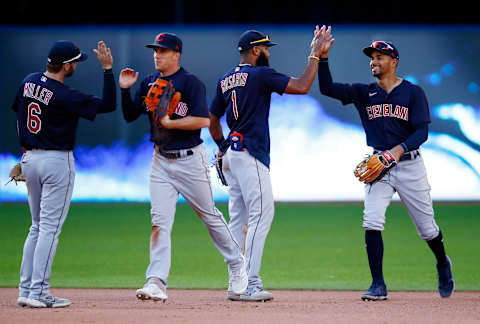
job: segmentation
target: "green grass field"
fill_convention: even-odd
[[[368,288],[370,279],[361,224],[363,206],[359,204],[277,204],[275,218],[267,240],[263,259],[262,276],[265,287],[269,289],[305,289],[360,290]],[[92,288],[136,288],[143,285],[145,271],[148,264],[150,227],[149,204],[72,204],[69,215],[64,225],[53,267],[51,283],[53,287]],[[172,266],[169,279],[169,288],[226,288],[227,278],[227,269],[220,254],[214,247],[204,225],[188,205],[179,203],[172,235]],[[384,268],[385,279],[390,290],[408,290],[429,291],[436,290],[436,274],[434,257],[427,245],[419,238],[411,221],[402,205],[392,203],[387,212],[387,225],[383,235],[385,247]],[[444,234],[447,252],[453,261],[456,290],[480,290],[480,234],[480,204],[435,204],[436,219]],[[27,204],[1,204],[0,209],[0,287],[13,287],[17,285],[23,245],[31,221]],[[218,208],[227,216],[227,206],[219,203]]]

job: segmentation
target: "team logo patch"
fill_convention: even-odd
[[[176,108],[174,113],[180,116],[185,117],[187,114],[188,110],[188,106],[187,104],[183,102],[179,102]]]
[[[158,42],[162,42],[164,39],[165,35],[163,32],[161,35],[160,33],[157,37],[156,41]]]

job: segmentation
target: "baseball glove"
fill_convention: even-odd
[[[177,91],[177,93],[173,87],[172,82],[168,82],[165,80],[158,78],[151,86],[145,98],[145,104],[148,110],[154,113],[154,117],[158,118],[158,122],[166,113],[170,118],[175,111],[181,97],[181,93]],[[160,110],[155,117],[155,112],[158,111],[159,106],[161,99],[163,100]],[[162,99],[163,92],[167,92],[164,98]],[[165,110],[165,113],[162,111]]]
[[[222,152],[219,152],[216,157],[215,165],[218,177],[223,185],[226,186],[228,186],[222,167],[223,167],[223,154],[220,153]]]
[[[365,159],[360,162],[356,167],[354,171],[354,175],[362,182],[366,184],[373,184],[378,181],[382,179],[385,175],[389,173],[392,168],[396,166],[397,162],[393,156],[390,151],[382,151],[384,152],[379,152],[372,155],[367,155]]]
[[[23,176],[22,171],[21,162],[19,162],[12,168],[9,174],[10,178],[10,179],[7,183],[7,184],[12,181],[18,182],[19,181],[26,181],[25,177]]]

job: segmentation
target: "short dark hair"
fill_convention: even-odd
[[[52,73],[56,73],[60,72],[63,66],[63,63],[58,64],[54,64],[50,63],[47,62],[46,67],[48,72]]]
[[[250,49],[246,49],[239,52],[241,56],[247,55],[248,54],[253,51],[252,49],[254,48],[248,48]]]

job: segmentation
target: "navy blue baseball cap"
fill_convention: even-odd
[[[71,41],[65,40],[60,40],[53,43],[53,44],[49,52],[47,60],[49,63],[56,64],[61,64],[80,61],[84,61],[88,58],[87,54],[79,49],[76,44]]]
[[[255,47],[253,46],[264,45],[268,47],[273,46],[278,44],[273,42],[272,42],[269,37],[269,36],[264,34],[261,32],[254,30],[248,30],[243,33],[240,37],[238,44],[238,49],[240,52]]]
[[[154,43],[146,45],[144,46],[148,48],[153,48],[160,47],[170,49],[177,52],[181,53],[182,51],[182,42],[180,38],[176,35],[172,33],[159,33],[155,38]]]
[[[369,57],[371,57],[371,56],[374,51],[378,51],[398,60],[399,58],[399,53],[397,49],[391,42],[381,41],[373,41],[370,46],[366,47],[363,49],[363,53]]]

